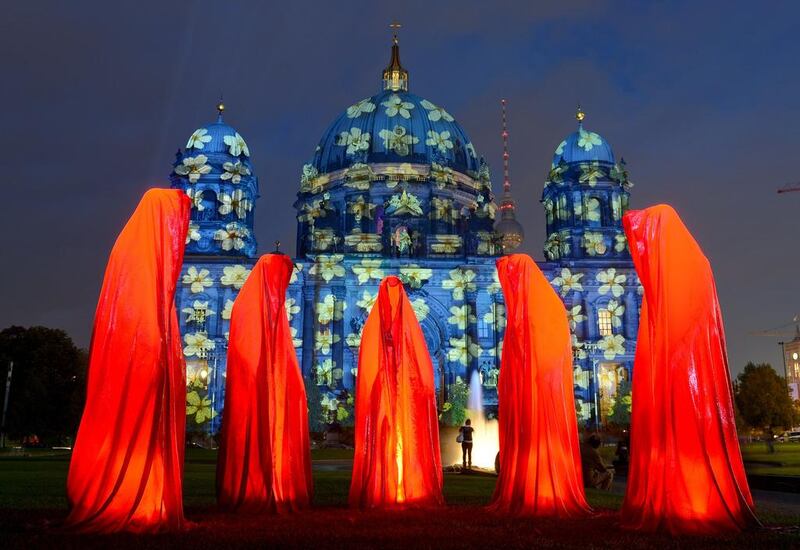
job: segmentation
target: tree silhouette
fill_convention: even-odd
[[[756,364],[749,362],[739,375],[735,387],[735,401],[742,418],[752,428],[775,428],[779,427],[788,428],[792,426],[795,414],[794,407],[785,380],[767,363]]]
[[[28,328],[13,326],[0,331],[0,404],[4,398],[7,371],[10,361],[14,362],[12,382],[9,394],[9,402],[6,429],[11,439],[36,434],[43,442],[56,443],[68,438],[74,438],[81,417],[85,396],[85,380],[88,357],[86,352],[78,348],[64,331],[38,326]]]
[[[617,391],[617,396],[611,413],[608,419],[609,423],[613,424],[619,427],[626,428],[630,426],[631,420],[632,404],[631,383],[624,381],[619,384]]]

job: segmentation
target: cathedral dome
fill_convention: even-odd
[[[329,173],[359,163],[371,164],[382,163],[439,164],[463,173],[479,171],[479,161],[475,150],[465,131],[444,108],[405,90],[386,89],[375,95],[357,102],[349,107],[335,119],[321,139],[310,165],[320,174]]]
[[[595,161],[615,165],[615,158],[611,146],[601,135],[583,128],[583,121],[585,114],[579,109],[576,117],[579,121],[578,130],[567,136],[558,146],[555,151],[552,162],[553,168],[562,162],[569,163],[591,162]]]
[[[488,166],[478,156],[466,132],[444,108],[408,91],[409,75],[399,62],[399,47],[395,35],[390,63],[382,72],[383,90],[374,95],[358,101],[345,109],[325,131],[310,161],[302,167],[298,197],[294,205],[298,212],[298,255],[338,252],[390,256],[436,257],[492,254],[495,245],[492,229],[497,207],[494,203]]]

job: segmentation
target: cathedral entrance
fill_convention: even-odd
[[[599,404],[599,419],[602,424],[606,424],[613,412],[619,390],[621,384],[627,381],[628,377],[627,369],[620,363],[602,362],[598,364],[597,377],[597,384]]]
[[[420,322],[431,360],[433,369],[437,395],[437,405],[440,405],[446,401],[447,386],[451,383],[452,374],[447,368],[446,340],[447,332],[440,319],[447,319],[444,315],[444,308],[438,300],[427,294],[424,297],[428,310]],[[412,292],[408,295],[412,302],[423,293]],[[417,312],[419,317],[421,312]]]

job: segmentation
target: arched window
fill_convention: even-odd
[[[467,153],[460,139],[456,138],[453,149],[455,158],[455,162],[457,166],[467,166]]]
[[[217,216],[217,195],[213,190],[207,189],[198,190],[194,193],[202,193],[202,199],[198,201],[196,199],[195,204],[199,202],[199,206],[196,208],[200,211],[199,214],[198,219],[207,221],[215,219]]]
[[[587,226],[598,227],[602,225],[603,215],[603,201],[600,197],[594,196],[583,196],[583,221]]]
[[[598,328],[600,336],[604,337],[613,335],[613,331],[612,312],[605,308],[603,308],[598,310]]]
[[[556,213],[559,220],[565,221],[569,219],[568,202],[566,194],[560,194],[557,199],[556,207],[557,211]]]
[[[488,339],[491,334],[491,328],[493,327],[482,318],[478,319],[478,339]],[[494,321],[494,317],[492,314],[492,318]]]
[[[611,204],[611,211],[613,220],[617,221],[621,220],[623,213],[622,206],[622,202],[619,195],[615,194],[612,195]]]

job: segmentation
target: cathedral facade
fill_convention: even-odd
[[[401,277],[424,333],[434,368],[439,408],[446,411],[453,388],[477,376],[483,386],[484,403],[490,409],[498,404],[496,391],[505,322],[504,300],[495,269],[496,258],[520,245],[524,233],[514,214],[505,150],[503,195],[497,207],[488,168],[464,130],[443,107],[410,92],[408,72],[401,66],[396,38],[379,93],[349,105],[324,132],[309,162],[302,167],[297,198],[297,246],[295,269],[287,294],[286,307],[297,355],[308,389],[312,425],[351,420],[361,331],[383,277],[392,274]],[[577,129],[557,146],[542,196],[547,219],[546,260],[538,264],[565,303],[573,335],[576,408],[581,422],[606,423],[622,387],[631,376],[641,294],[620,221],[627,207],[630,187],[623,161],[617,162],[610,145],[599,135],[583,128],[581,111]],[[224,105],[219,106],[218,122],[197,129],[177,155],[171,176],[172,187],[184,190],[193,203],[183,271],[176,298],[187,366],[187,429],[214,434],[219,429],[224,400],[226,348],[232,305],[258,256],[252,220],[260,189],[245,139],[223,120]]]

